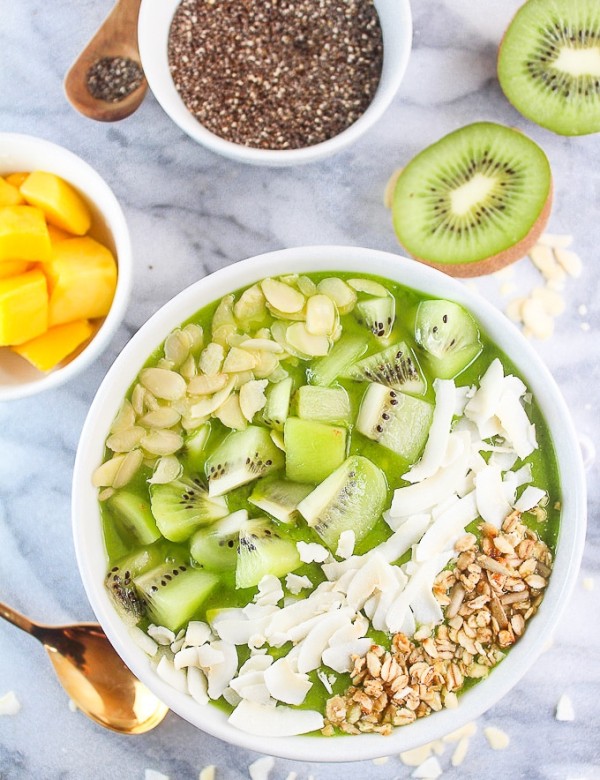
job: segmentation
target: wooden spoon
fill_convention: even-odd
[[[65,77],[64,86],[66,96],[75,109],[86,116],[99,121],[118,121],[132,114],[141,104],[147,89],[147,83],[145,77],[139,86],[125,98],[117,102],[110,102],[93,97],[87,87],[87,75],[91,66],[102,58],[120,57],[130,59],[141,67],[137,38],[137,23],[141,0],[118,0],[110,14],[73,64]]]

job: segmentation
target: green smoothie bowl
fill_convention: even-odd
[[[277,251],[239,262],[195,283],[161,308],[128,343],[101,385],[84,426],[73,475],[73,524],[78,564],[92,607],[112,643],[132,671],[173,710],[197,727],[231,743],[278,756],[313,761],[365,760],[413,748],[461,727],[501,698],[535,661],[559,619],[577,575],[585,534],[585,485],[580,453],[566,405],[544,364],[517,330],[488,303],[445,275],[396,255],[356,247],[312,246]]]

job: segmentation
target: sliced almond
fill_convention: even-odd
[[[227,385],[221,390],[209,398],[205,398],[192,405],[190,409],[190,417],[199,419],[207,417],[216,412],[227,399],[235,387],[235,377],[231,377]]]
[[[484,729],[484,734],[490,746],[494,750],[502,750],[507,748],[510,742],[510,737],[505,732],[498,728],[494,727],[488,727]]]
[[[280,353],[284,351],[280,344],[269,338],[246,338],[238,345],[244,349],[254,351],[256,350],[273,352],[274,353]]]
[[[554,330],[554,321],[552,317],[547,314],[543,304],[539,299],[533,298],[529,298],[523,303],[522,310],[522,317],[524,325],[529,329],[535,338],[542,339],[546,339],[550,337]]]
[[[271,330],[273,337],[277,343],[281,345],[285,352],[290,353],[293,357],[305,358],[306,356],[292,347],[286,337],[287,331],[290,326],[282,321],[276,321],[271,325]],[[281,359],[285,359],[282,356]]]
[[[174,367],[179,367],[185,361],[189,354],[190,350],[190,345],[188,337],[179,329],[175,329],[166,339],[164,345],[164,352],[165,358],[171,362]]]
[[[223,372],[228,373],[233,373],[251,370],[256,366],[256,360],[251,353],[243,349],[236,347],[232,347],[227,355],[223,364]]]
[[[266,318],[267,314],[265,303],[265,297],[259,284],[255,284],[247,289],[241,294],[240,298],[235,304],[233,310],[236,319],[245,326],[257,322],[261,322]]]
[[[347,314],[353,309],[357,299],[356,292],[344,281],[336,277],[329,277],[320,281],[317,286],[318,291],[326,295],[332,299],[341,315]]]
[[[239,397],[237,393],[232,393],[215,413],[214,416],[218,419],[227,427],[237,430],[244,430],[247,426],[247,421],[241,411]]]
[[[280,310],[268,303],[267,307],[272,316],[277,319],[297,321],[304,321],[306,317],[306,310],[304,306],[301,310],[291,313],[287,313]]]
[[[195,323],[189,323],[181,330],[188,340],[190,350],[194,352],[202,347],[203,343],[203,328],[199,325]]]
[[[222,345],[214,343],[210,343],[202,352],[199,359],[199,369],[206,375],[211,376],[220,372],[222,367],[225,355],[225,351]]]
[[[166,400],[176,400],[184,396],[186,391],[186,383],[184,378],[176,372],[160,368],[145,368],[140,373],[140,381],[144,387],[152,393],[155,397]]]
[[[123,403],[112,424],[110,430],[111,433],[116,433],[120,431],[125,430],[134,426],[135,422],[136,413],[131,403],[128,399],[124,399]]]
[[[141,384],[137,383],[132,392],[131,401],[132,407],[136,415],[142,415],[144,411],[144,399],[146,392],[145,388]]]
[[[142,464],[143,460],[143,452],[139,449],[134,449],[125,455],[119,466],[116,474],[113,480],[112,487],[116,489],[122,488],[128,484],[138,471]]]
[[[556,263],[552,249],[549,247],[541,244],[537,244],[529,250],[529,256],[534,264],[543,275],[552,270]]]
[[[581,259],[575,252],[562,248],[556,248],[554,251],[555,256],[560,266],[571,276],[576,278],[580,276],[582,272],[583,266]]]
[[[358,292],[362,292],[375,297],[386,297],[388,294],[387,290],[379,283],[369,279],[358,278],[348,279],[348,285]]]
[[[138,446],[142,438],[146,432],[144,428],[140,426],[134,426],[128,429],[119,431],[109,436],[106,442],[106,446],[114,452],[125,453],[131,451],[134,447]]]
[[[94,487],[107,487],[111,486],[125,455],[121,454],[113,456],[111,459],[106,461],[96,468],[92,475],[92,483]]]
[[[532,297],[541,301],[544,308],[547,313],[553,316],[557,316],[563,313],[566,306],[563,296],[557,291],[550,289],[547,287],[540,287],[532,290]]]
[[[246,371],[231,375],[234,382],[234,390],[238,389],[244,384],[249,381],[252,381],[255,377],[253,371]]]
[[[181,415],[173,406],[163,406],[156,410],[149,412],[138,420],[140,424],[150,428],[171,428],[179,422]]]
[[[196,363],[194,357],[190,354],[182,364],[180,367],[179,371],[185,379],[189,380],[197,375],[197,368]]]
[[[169,455],[160,458],[156,463],[152,477],[147,481],[151,484],[167,484],[178,478],[183,473],[183,467],[175,455]]]
[[[277,355],[272,352],[262,351],[253,353],[256,359],[256,364],[254,370],[254,374],[257,379],[263,379],[271,376],[279,365],[279,359]]]
[[[286,333],[286,340],[294,349],[307,356],[314,357],[327,355],[331,345],[329,338],[310,334],[307,330],[305,324],[301,322],[297,322],[288,327]]]
[[[191,395],[210,395],[224,388],[228,381],[228,376],[224,372],[210,376],[206,375],[199,375],[190,380],[188,387],[188,393]]]
[[[98,493],[98,501],[103,502],[107,500],[115,494],[115,489],[111,487],[107,487],[102,490]]]
[[[241,385],[239,393],[239,402],[242,413],[247,420],[251,422],[255,414],[265,406],[266,402],[265,389],[268,383],[268,380],[254,380]]]
[[[317,292],[317,288],[315,283],[308,277],[304,276],[299,276],[297,280],[297,286],[301,293],[305,295],[307,298],[313,295]]]
[[[538,238],[538,243],[551,247],[553,249],[569,247],[573,241],[573,236],[566,234],[554,234],[544,233]]]
[[[305,297],[300,292],[289,285],[275,279],[267,278],[261,282],[261,287],[267,301],[276,309],[283,313],[293,313],[300,312],[303,308],[305,304]]]
[[[311,335],[320,336],[326,336],[332,333],[336,324],[336,311],[335,306],[330,297],[324,294],[316,294],[309,298],[306,307],[306,329]]]
[[[163,430],[154,430],[147,433],[140,442],[143,448],[149,453],[160,456],[170,455],[176,452],[183,446],[183,440],[181,435],[173,431],[161,429]]]
[[[512,300],[508,303],[505,309],[505,312],[509,319],[515,322],[522,322],[522,309],[523,305],[526,300],[523,296]]]

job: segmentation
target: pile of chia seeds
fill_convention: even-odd
[[[207,129],[229,141],[251,147],[267,149],[293,149],[307,147],[334,137],[356,121],[372,101],[380,79],[383,56],[382,34],[377,13],[371,0],[182,0],[172,21],[168,50],[170,70],[176,87],[187,108]]]
[[[142,83],[144,76],[143,71],[139,64],[132,59],[121,57],[105,57],[94,62],[87,72],[86,84],[89,92],[96,99],[108,102],[120,102],[138,88]]]

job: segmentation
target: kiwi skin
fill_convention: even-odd
[[[536,221],[532,226],[529,232],[517,243],[505,250],[486,259],[469,263],[451,263],[445,264],[432,262],[424,258],[413,256],[415,260],[441,271],[454,278],[470,278],[494,273],[526,256],[529,250],[537,243],[539,238],[545,230],[552,209],[553,197],[553,183],[551,182],[547,199]]]

